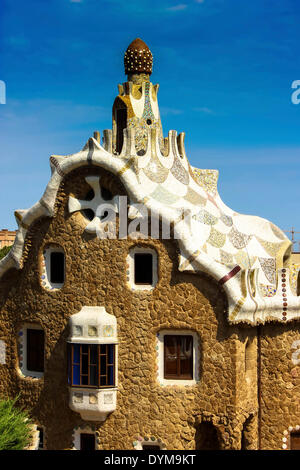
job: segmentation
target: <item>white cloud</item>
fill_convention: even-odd
[[[177,115],[182,114],[183,111],[179,109],[172,108],[166,107],[160,107],[160,109],[161,115],[165,115],[163,116],[170,115]]]
[[[187,7],[187,5],[185,4],[178,4],[178,5],[171,7],[167,8],[168,11],[181,11],[186,9]]]
[[[202,107],[198,108],[194,108],[194,110],[198,112],[202,112],[206,114],[214,115],[215,113],[212,109],[205,107]]]

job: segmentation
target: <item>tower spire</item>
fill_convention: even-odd
[[[136,151],[138,156],[145,155],[148,145],[148,134],[150,129],[157,129],[158,131],[160,146],[163,153],[164,147],[164,143],[157,98],[158,85],[153,85],[150,81],[150,76],[152,72],[153,58],[152,54],[148,46],[140,38],[136,38],[128,47],[124,55],[125,72],[128,81],[119,86],[119,94],[116,98],[113,107],[113,150],[120,155],[124,143],[123,139],[124,129],[134,129]]]

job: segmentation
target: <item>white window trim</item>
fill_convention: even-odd
[[[95,450],[98,450],[97,436],[95,432],[88,426],[81,426],[77,429],[74,429],[73,434],[73,450],[81,450],[80,443],[80,435],[83,434],[91,434],[95,436]]]
[[[127,280],[129,287],[133,290],[137,290],[150,291],[154,289],[158,281],[158,257],[157,253],[155,249],[149,247],[139,246],[135,246],[130,248],[128,257],[127,258],[127,264],[128,268],[127,273]],[[152,254],[152,284],[135,284],[134,279],[135,266],[134,265],[134,255],[137,253]]]
[[[158,380],[161,386],[175,385],[178,386],[191,386],[196,384],[200,381],[199,374],[199,336],[195,331],[189,330],[163,329],[165,330],[160,330],[157,334],[157,349],[158,371]],[[182,380],[170,379],[164,379],[164,335],[189,335],[193,337],[193,379]]]
[[[27,329],[35,329],[44,331],[44,339],[45,337],[45,332],[40,325],[27,323],[22,326],[19,332],[19,339],[18,337],[19,343],[19,370],[21,375],[25,377],[29,377],[39,379],[44,376],[44,372],[32,371],[27,371]],[[20,356],[23,356],[21,361]],[[44,357],[44,363],[45,361],[45,356]],[[45,349],[43,353],[45,354]]]
[[[64,249],[60,245],[50,244],[43,248],[42,260],[41,283],[43,288],[51,290],[61,289],[65,282],[61,283],[51,283],[50,278],[50,273],[51,265],[50,267],[51,259],[51,253],[56,252],[63,253],[65,258],[65,254]],[[65,274],[65,267],[66,269],[65,263],[65,259],[64,260],[64,276]]]

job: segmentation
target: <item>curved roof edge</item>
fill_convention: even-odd
[[[245,323],[252,325],[273,321],[285,323],[300,318],[300,297],[293,295],[289,285],[289,270],[283,268],[278,271],[277,291],[274,297],[261,297],[257,277],[258,269],[242,269],[238,264],[228,272],[228,267],[214,260],[196,246],[194,238],[184,237],[178,241],[180,250],[179,270],[196,273],[204,272],[210,275],[223,287],[228,299],[228,323]],[[31,224],[41,217],[53,217],[55,213],[55,204],[58,189],[65,175],[77,168],[92,165],[102,167],[120,178],[128,192],[131,201],[143,201],[147,208],[156,211],[158,208],[148,201],[144,199],[138,189],[139,185],[137,174],[132,159],[114,155],[106,151],[94,138],[90,138],[82,151],[68,156],[51,156],[50,161],[52,176],[41,199],[29,209],[16,211],[15,214],[18,225],[18,229],[14,244],[7,256],[0,261],[0,278],[11,268],[21,269],[24,245],[27,232]],[[174,220],[171,208],[165,207],[161,213],[162,217],[169,221]],[[288,301],[288,312],[283,316],[283,304]],[[286,284],[286,294],[283,294],[282,283]],[[291,243],[287,240],[286,247]]]

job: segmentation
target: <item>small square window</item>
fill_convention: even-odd
[[[153,257],[152,253],[134,253],[134,280],[135,284],[147,284],[152,285],[153,281]]]
[[[84,450],[88,451],[95,450],[95,436],[94,434],[86,433],[81,433],[80,436],[80,450]]]
[[[134,290],[141,290],[150,291],[154,289],[158,281],[158,256],[156,250],[151,247],[144,246],[140,246],[136,245],[131,248],[127,259],[128,263],[127,280],[130,288]]]

